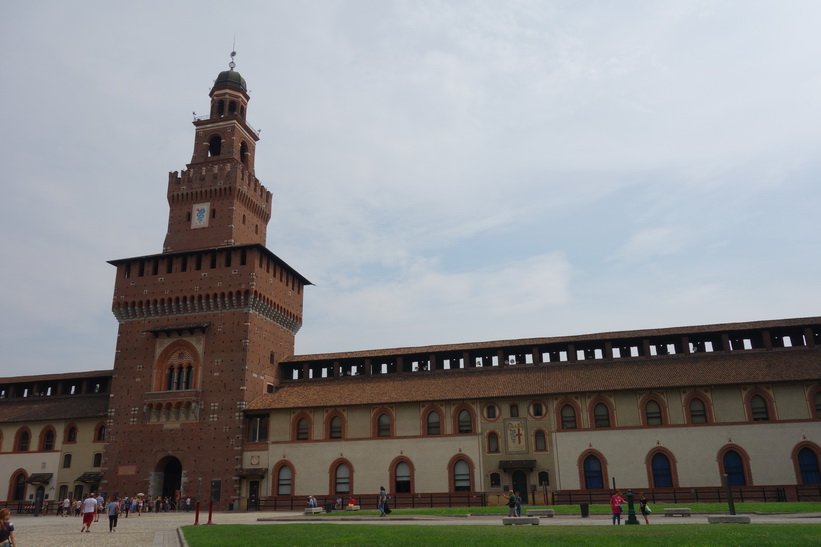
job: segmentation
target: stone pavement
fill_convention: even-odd
[[[196,514],[192,513],[148,513],[138,516],[132,513],[128,518],[120,518],[116,532],[109,533],[107,520],[103,515],[99,522],[93,524],[90,533],[80,533],[81,519],[72,517],[13,515],[12,521],[17,529],[16,536],[20,547],[118,547],[126,545],[130,547],[185,547],[177,528],[194,524]],[[272,525],[297,522],[344,522],[352,525],[361,524],[397,525],[401,524],[430,525],[502,525],[503,511],[496,515],[450,516],[405,516],[396,513],[386,518],[365,515],[353,516],[344,514],[306,517],[301,512],[225,512],[215,513],[212,518],[214,524]],[[574,515],[558,515],[553,518],[541,518],[541,525],[601,526],[612,525],[610,515],[597,515],[586,518]],[[804,514],[750,515],[753,523],[821,524],[821,513]],[[651,515],[651,524],[656,525],[707,524],[707,514],[695,514],[690,517],[666,517],[659,515]],[[209,518],[205,511],[200,516],[200,524],[205,525]]]

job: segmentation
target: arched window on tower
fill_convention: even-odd
[[[225,104],[224,100],[219,100],[217,104],[217,116],[222,118],[225,114]]]
[[[186,348],[182,348],[178,347],[170,352],[165,359],[163,376],[158,376],[156,389],[169,391],[193,389],[195,384],[196,363],[193,354]]]
[[[209,157],[215,157],[221,155],[221,150],[222,138],[218,135],[213,135],[209,140]]]
[[[243,141],[240,147],[240,160],[243,165],[248,166],[248,159],[249,155],[248,147],[247,143]]]
[[[235,101],[230,101],[228,107],[228,114],[231,115],[236,115],[238,111],[237,104]]]

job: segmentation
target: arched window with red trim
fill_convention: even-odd
[[[30,447],[31,438],[31,434],[30,430],[26,427],[21,427],[17,432],[15,437],[14,450],[18,452],[25,452],[29,451]]]
[[[278,463],[274,470],[273,474],[274,478],[274,495],[281,496],[289,496],[293,494],[294,480],[294,471],[290,463],[286,461]]]
[[[56,432],[52,426],[48,426],[41,431],[40,436],[39,451],[51,451],[55,449]]]
[[[751,478],[749,467],[749,457],[745,451],[740,447],[735,445],[728,445],[721,450],[719,454],[719,462],[722,479],[726,478],[727,483],[731,486],[752,486]]]
[[[471,459],[462,453],[450,459],[449,466],[450,491],[457,492],[469,492],[473,491],[473,473],[474,465]]]

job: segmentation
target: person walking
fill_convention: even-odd
[[[644,494],[641,494],[640,501],[640,511],[644,518],[645,523],[649,525],[649,515],[651,512],[649,505],[649,503]]]
[[[513,517],[517,517],[516,508],[516,496],[514,492],[510,491],[508,502],[509,511],[508,516]]]
[[[118,517],[120,509],[119,498],[117,497],[111,497],[109,501],[106,506],[106,511],[109,521],[109,531],[111,532],[116,531]]]
[[[94,522],[99,522],[100,516],[105,510],[105,499],[102,495],[102,493],[99,493],[96,498],[97,504],[97,510],[95,516]]]
[[[81,532],[90,532],[90,527],[94,520],[97,509],[97,501],[92,491],[82,503],[83,525],[81,528]]]
[[[386,516],[385,508],[387,499],[387,495],[384,486],[381,485],[379,495],[378,508],[380,511],[380,517]]]
[[[68,517],[70,512],[72,503],[70,498],[67,495],[66,497],[62,502],[62,511],[61,516],[64,517]]]

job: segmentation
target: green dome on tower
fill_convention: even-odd
[[[247,93],[247,87],[245,79],[237,72],[233,70],[229,70],[227,71],[222,71],[218,76],[214,83],[214,88],[224,86],[226,86],[238,88]]]

